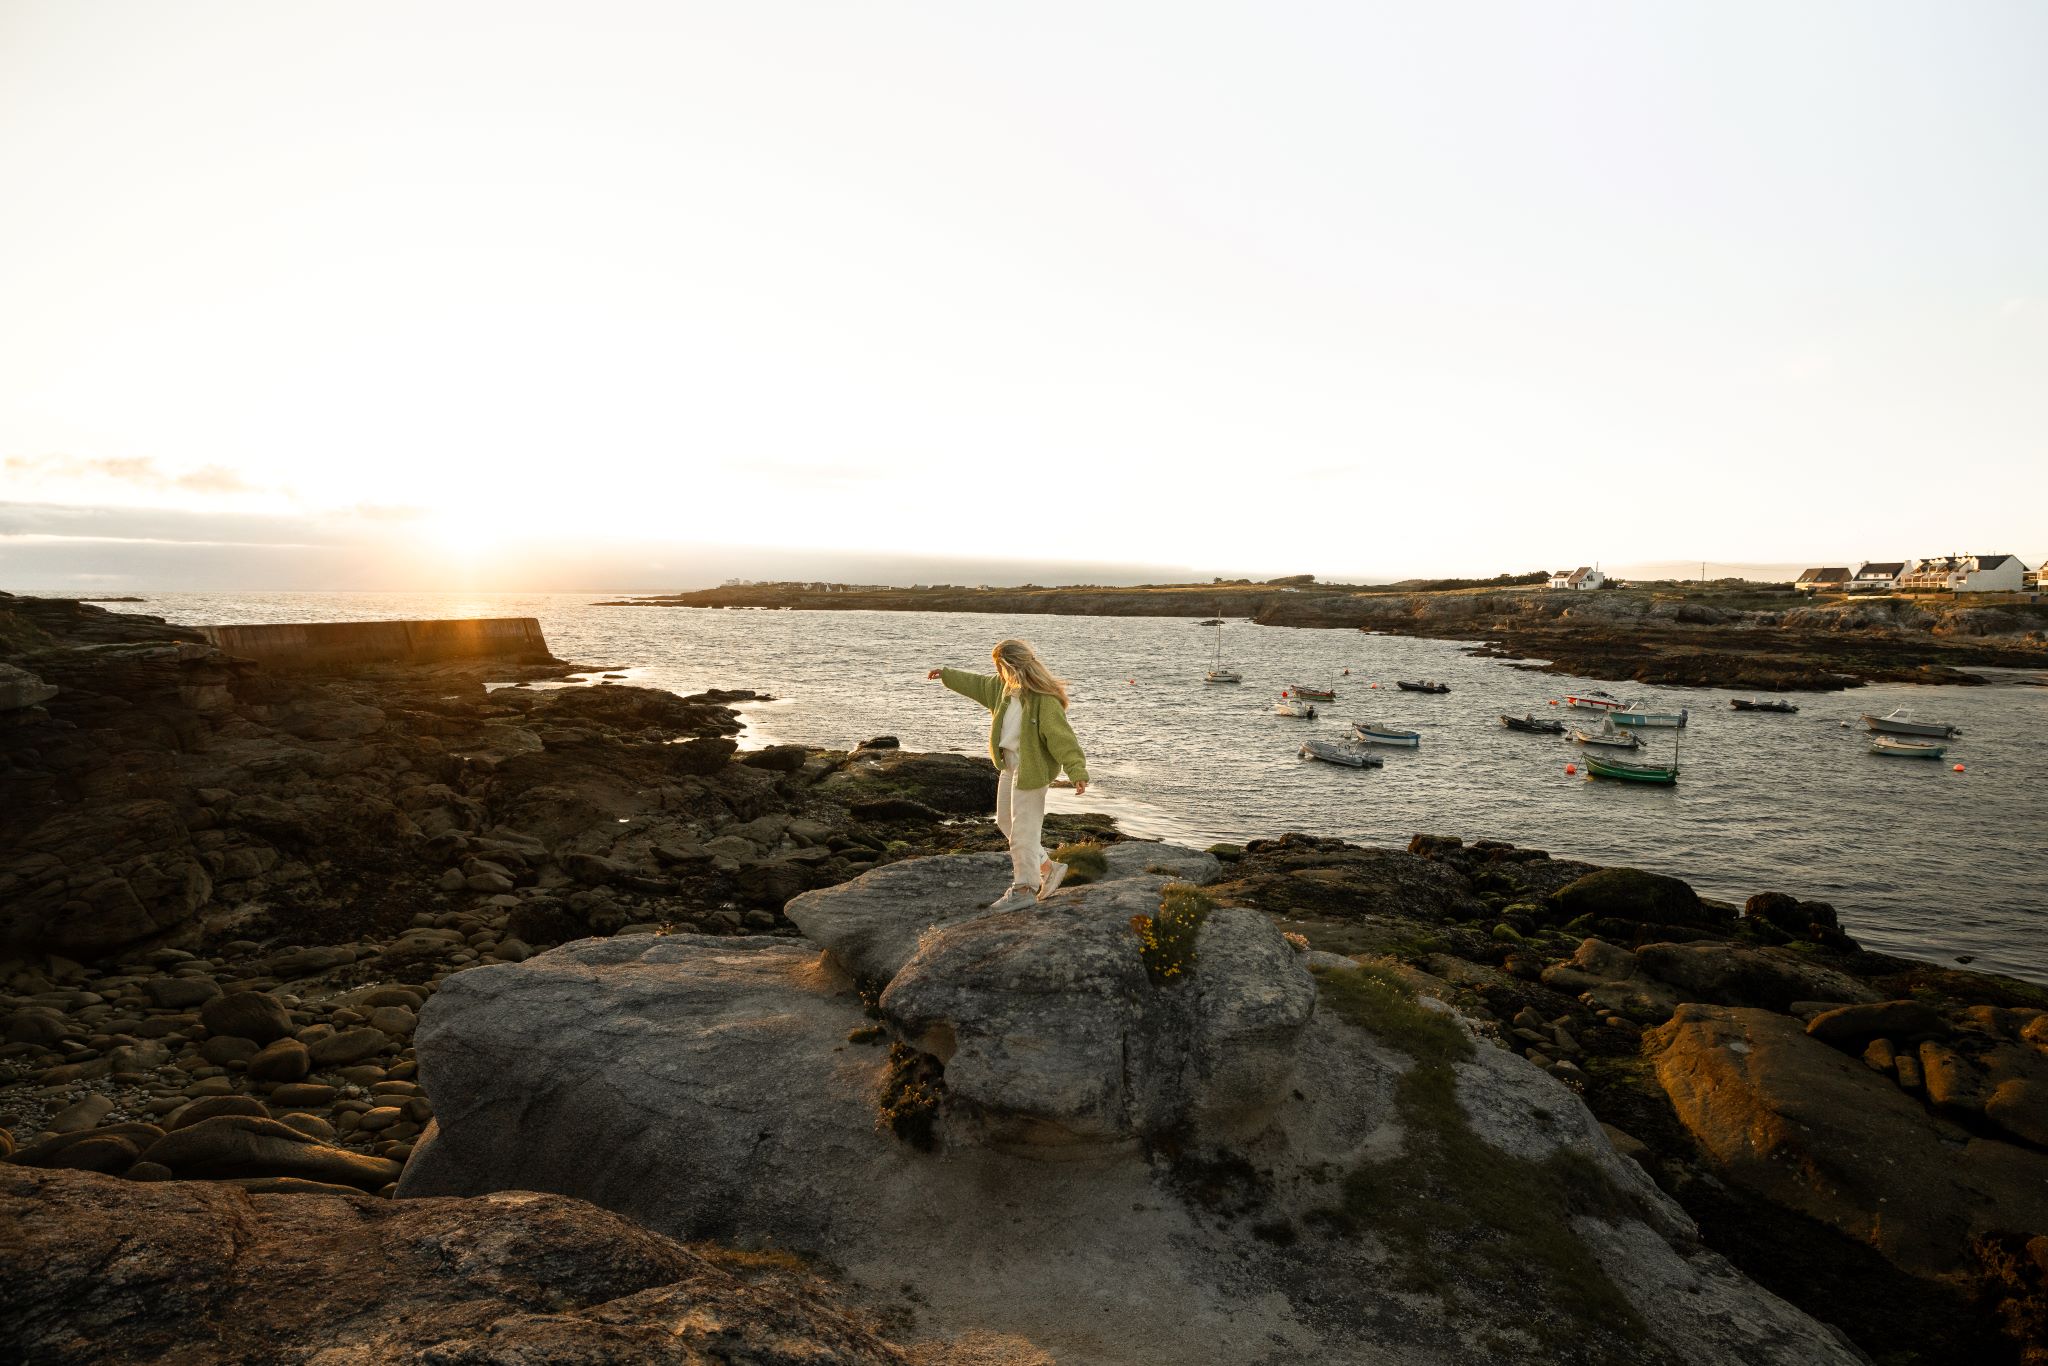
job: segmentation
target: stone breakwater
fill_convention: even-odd
[[[206,641],[231,655],[279,668],[326,668],[376,662],[420,663],[497,656],[521,663],[555,664],[537,618],[521,618],[273,624],[195,627]]]
[[[720,1322],[812,1361],[1037,1361],[1076,1321],[1063,1307],[991,1338],[969,1266],[1011,1232],[1019,1268],[1091,1226],[1080,1304],[1160,1256],[1219,1341],[1323,1342],[1336,1360],[1489,1356],[1590,1360],[1719,1359],[1674,1305],[1722,1305],[1747,1332],[1825,1361],[1834,1339],[1699,1255],[1696,1241],[1868,1348],[1933,1361],[2016,1362],[2048,1279],[2040,1093],[2044,994],[2024,984],[1862,952],[1825,905],[1764,892],[1739,909],[1701,899],[1678,880],[1429,836],[1401,852],[1292,835],[1205,855],[1124,841],[1097,818],[1059,818],[1056,832],[1109,839],[1114,876],[1019,924],[982,914],[1002,878],[987,764],[870,741],[850,752],[735,751],[729,692],[686,698],[605,684],[552,688],[571,668],[470,661],[277,674],[162,624],[58,601],[0,597],[0,931],[0,1204],[32,1238],[3,1252],[13,1287],[0,1338],[37,1343],[36,1360],[156,1360],[177,1350],[234,1356],[242,1323],[312,1351],[345,1340],[487,1360],[493,1351],[660,1361],[665,1334]],[[1153,912],[1167,877],[1206,883],[1208,969],[1165,989],[1138,968],[1128,917]],[[300,1246],[332,1313],[286,1325],[286,1284],[220,1263],[219,1227],[241,1246]],[[1362,1136],[1442,1184],[1455,1164],[1502,1182],[1435,1185],[1428,1219],[1348,1143]],[[487,1190],[511,1173],[570,1196],[435,1198],[433,1220],[393,1218],[396,1182]],[[821,1248],[854,1276],[836,1290],[776,1259],[676,1243],[667,1235]],[[1445,1006],[1469,1022],[1471,1054],[1428,1055],[1425,1014]],[[576,1087],[611,1064],[617,1037],[669,1082]],[[1311,1014],[1274,932],[1299,933],[1317,949]],[[1181,1307],[1170,1297],[1098,1331],[1114,1345]],[[531,1024],[546,993],[560,991],[570,1044]],[[511,1050],[473,1031],[501,1014],[531,1043]],[[738,1183],[761,1146],[787,1181]],[[578,1194],[656,1226],[640,1241]],[[526,1077],[537,1123],[497,1086]],[[664,1154],[643,1154],[638,1129],[673,1134]],[[1421,1083],[1453,1076],[1454,1112]],[[1025,1291],[1065,1305],[1052,1272]],[[1576,1230],[1548,1243],[1519,1220]],[[1592,1303],[1557,1287],[1612,1285]]]

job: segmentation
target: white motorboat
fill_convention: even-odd
[[[1861,718],[1870,731],[1898,735],[1928,737],[1947,739],[1961,734],[1960,728],[1944,723],[1913,720],[1909,708],[1899,707],[1881,717],[1865,714]]]
[[[1414,748],[1419,748],[1420,732],[1408,731],[1370,722],[1360,722],[1353,725],[1353,734],[1359,740],[1370,744]]]
[[[1299,751],[1300,757],[1357,768],[1384,766],[1383,757],[1357,745],[1322,739],[1310,739],[1303,743]]]
[[[1572,738],[1582,745],[1632,750],[1640,748],[1642,743],[1637,734],[1615,728],[1611,715],[1600,730],[1590,731],[1583,729],[1573,729]]]
[[[1603,690],[1594,689],[1582,693],[1568,694],[1565,700],[1567,705],[1576,709],[1591,711],[1614,711],[1626,705],[1622,700]]]
[[[1283,692],[1272,708],[1276,715],[1301,719],[1316,719],[1317,713],[1314,703],[1304,698],[1298,697],[1289,692]]]

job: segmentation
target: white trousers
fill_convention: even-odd
[[[1018,760],[1016,750],[1003,750],[1005,762],[998,782],[995,817],[996,825],[1009,841],[1014,884],[1035,888],[1040,885],[1040,866],[1048,857],[1041,843],[1048,788],[1020,789],[1016,787]]]

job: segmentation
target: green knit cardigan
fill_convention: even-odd
[[[1026,691],[1020,695],[1023,705],[1016,787],[1026,790],[1048,787],[1063,770],[1075,782],[1089,781],[1084,755],[1059,699],[1049,694]],[[990,711],[989,752],[998,769],[1002,764],[999,742],[1004,689],[1000,678],[944,667],[940,677],[945,686],[981,704]]]

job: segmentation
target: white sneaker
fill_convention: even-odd
[[[1037,892],[1037,899],[1042,901],[1053,895],[1058,889],[1069,870],[1069,865],[1055,861],[1049,861],[1049,869],[1042,879],[1040,887]]]
[[[1015,909],[1032,904],[1036,898],[1036,890],[1025,884],[1018,883],[1011,885],[1004,895],[991,905],[990,909],[999,911]]]

